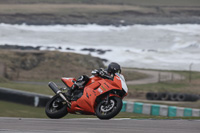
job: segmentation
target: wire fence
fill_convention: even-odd
[[[177,74],[173,73],[167,73],[167,74],[163,72],[159,72],[158,75],[158,82],[164,82],[177,81],[181,81],[185,79],[186,78],[182,75]]]

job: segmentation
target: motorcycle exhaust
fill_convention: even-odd
[[[62,91],[59,90],[57,85],[53,82],[49,82],[48,86],[52,89],[55,94],[58,94]]]
[[[58,86],[53,82],[49,82],[48,86],[52,89],[54,93],[59,95],[68,105],[69,108],[71,108],[71,104],[62,93],[62,91],[58,89]]]

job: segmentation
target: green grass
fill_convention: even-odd
[[[0,87],[9,88],[19,90],[38,93],[42,94],[53,95],[54,95],[54,94],[50,88],[49,88],[47,84],[46,85],[44,84],[45,85],[30,84],[18,83],[10,81],[6,82],[0,82]]]
[[[146,92],[151,91],[157,92],[174,91],[172,92],[187,91],[183,89],[188,85],[184,83],[151,83],[153,84],[136,85],[128,85],[129,90],[130,92],[133,91],[135,92],[140,91]],[[10,81],[6,82],[3,82],[5,83],[0,82],[0,87],[16,89],[16,90],[20,90],[25,91],[38,93],[43,94],[52,95],[54,94],[50,88],[49,88],[47,84],[41,85],[34,84],[18,83]]]
[[[135,71],[131,71],[125,70],[122,69],[122,73],[124,77],[126,80],[127,81],[135,80],[147,78],[149,75]]]
[[[129,91],[132,92],[147,92],[151,91],[156,92],[180,92],[185,93],[183,92],[192,93],[199,93],[200,95],[200,89],[195,88],[193,88],[198,86],[199,85],[192,82],[198,82],[200,79],[200,72],[191,72],[191,73],[188,71],[171,71],[169,72],[177,73],[184,76],[185,78],[184,80],[176,81],[169,81],[154,83],[138,85],[128,85]],[[191,75],[191,83],[189,79]]]
[[[183,88],[187,86],[187,84],[183,83],[170,83],[165,82],[161,83],[153,83],[149,84],[135,85],[128,85],[128,88],[136,91],[154,91],[158,92],[162,91],[160,92],[164,91],[162,92],[171,91],[178,91],[177,87],[178,88]]]
[[[151,84],[135,85],[129,85],[129,92],[132,93],[138,93],[143,92],[143,93],[151,91],[158,92],[162,92],[166,91],[171,92],[183,92],[200,94],[200,90],[198,84],[188,83],[189,73],[187,72],[177,72],[180,74],[185,75],[186,79],[184,81],[168,82],[155,83]],[[47,118],[44,112],[44,108],[39,108],[18,104],[8,102],[0,101],[0,108],[1,106],[0,115],[2,117],[22,117],[43,118]],[[42,85],[25,84],[19,83],[14,82],[3,79],[2,78],[2,82],[0,82],[0,86],[2,87],[15,89],[20,90],[27,91],[44,94],[53,95],[55,94],[49,88],[46,84]],[[121,112],[116,118],[125,118],[142,119],[140,118],[149,119],[177,119],[177,116],[176,118],[157,116],[152,116],[140,114],[128,113]],[[195,102],[191,103],[191,102],[186,103],[185,102],[181,103],[173,104],[175,106],[179,106],[186,107],[197,108],[198,103],[200,102]],[[93,118],[97,118],[94,116],[76,115],[72,115],[70,114],[63,118],[86,118],[90,117]],[[198,72],[192,72],[192,81],[199,81],[200,77],[200,73]],[[195,118],[191,117],[187,117],[186,119],[199,119],[199,117]],[[156,104],[166,104],[161,102],[159,103],[157,102]],[[192,87],[196,85],[197,89],[193,88]],[[151,101],[152,104],[155,101]],[[172,105],[172,104],[168,104],[168,105]],[[200,107],[199,105],[198,107],[199,109]],[[180,119],[184,119],[186,118],[182,118]]]
[[[4,78],[0,78],[0,87],[16,89],[16,90],[20,90],[25,91],[39,93],[41,94],[54,95],[54,94],[50,88],[48,86],[48,82],[51,81],[58,83],[62,83],[63,82],[59,79],[46,79],[38,80],[40,79],[36,80],[38,79],[30,80],[32,81],[28,80],[27,79],[27,83],[18,83],[13,81],[7,80]],[[125,78],[127,81],[130,80],[134,80],[139,79],[146,78],[148,75],[141,73],[130,71],[131,72],[125,71],[123,73],[125,77]],[[34,82],[32,83],[36,82],[36,84],[33,84],[31,83]],[[38,83],[43,83],[41,84],[37,84]],[[29,81],[32,82],[30,83],[29,82]]]
[[[191,93],[200,94],[199,84],[193,84],[188,81],[189,76],[189,72],[184,71],[180,72],[175,71],[175,72],[185,76],[186,78],[185,80],[179,81],[162,82],[156,83],[147,84],[137,85],[128,85],[129,91],[129,93],[136,93],[140,92],[144,93],[149,92],[180,92],[185,93],[183,92]],[[26,91],[44,94],[50,95],[54,95],[54,94],[48,86],[47,84],[43,84],[39,85],[37,84],[32,84],[18,83],[10,81],[4,79],[1,83],[0,81],[0,87],[11,88],[13,89]],[[192,81],[199,80],[200,78],[200,72],[192,72]],[[49,83],[45,80],[38,80],[38,82],[44,82]],[[61,83],[60,79],[58,80],[52,80],[53,81],[56,82]],[[132,75],[135,73],[131,73]],[[139,77],[141,77],[140,74]],[[51,81],[51,80],[48,80],[49,81]],[[137,73],[136,75],[138,75]]]
[[[34,107],[29,106],[25,105],[8,102],[2,101],[0,101],[0,106],[1,108],[0,113],[0,117],[11,117],[28,118],[48,118],[45,113],[45,109],[44,108]],[[125,112],[121,112],[114,118],[124,118],[141,119],[200,119],[200,117],[171,117],[157,116],[153,116],[141,114],[129,113]],[[68,114],[68,115],[64,117],[64,119],[73,118],[97,118],[96,116],[90,115],[80,115]]]
[[[193,71],[189,72],[191,71],[174,71],[174,72],[184,76],[185,78],[186,76],[186,81],[189,81],[189,78],[191,78],[191,80],[200,79],[200,72]]]
[[[16,117],[33,118],[47,118],[44,112],[44,108],[38,108],[25,105],[13,103],[10,102],[0,101],[0,108],[1,106],[0,113],[0,117]]]

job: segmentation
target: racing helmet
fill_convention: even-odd
[[[117,73],[121,73],[121,68],[119,64],[114,62],[113,62],[109,64],[107,70],[108,73],[113,74]]]

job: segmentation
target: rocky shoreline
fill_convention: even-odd
[[[35,46],[28,46],[12,45],[6,44],[4,45],[0,45],[0,49],[5,50],[41,50],[41,48],[45,50],[51,50],[49,49],[54,50],[59,50],[57,51],[62,50],[71,51],[75,51],[75,49],[68,47],[65,49],[64,50],[61,46],[59,47],[52,47],[46,46],[48,47],[39,46],[33,47]],[[106,53],[107,52],[113,51],[110,49],[103,49],[87,48],[83,48],[79,50],[82,51],[86,51],[91,53],[92,52],[96,52],[96,53],[101,55]]]
[[[134,12],[119,12],[117,13],[97,14],[97,16],[91,15],[90,14],[86,16],[84,15],[65,15],[45,14],[0,14],[0,23],[15,24],[21,24],[25,23],[28,25],[54,25],[59,24],[63,25],[70,24],[95,24],[93,23],[100,25],[113,25],[117,26],[122,25],[127,25],[142,24],[146,25],[167,24],[178,24],[176,23],[183,24],[200,24],[200,12],[196,12],[196,13],[192,15],[182,14],[174,14],[168,15],[160,14],[145,14]]]
[[[117,26],[122,25],[127,25],[142,24],[146,25],[167,24],[178,24],[176,23],[184,24],[188,23],[193,24],[200,24],[200,8],[193,6],[152,6],[122,5],[105,5],[71,4],[72,5],[64,4],[41,4],[36,4],[8,4],[0,5],[0,23],[15,24],[21,24],[25,23],[29,25],[54,25],[59,24],[63,25],[70,24],[88,24],[109,25],[113,25]]]

